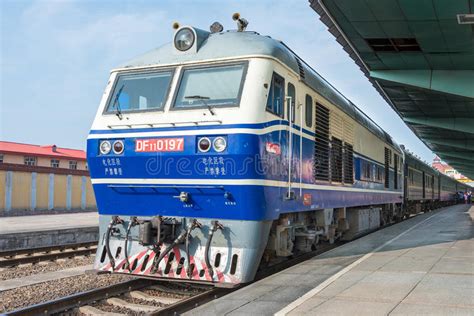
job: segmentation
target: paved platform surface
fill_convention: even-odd
[[[62,270],[42,273],[19,278],[0,281],[0,291],[4,291],[25,286],[27,286],[40,283],[59,279],[69,277],[80,275],[84,274],[86,270],[89,270],[93,268],[93,265],[85,265],[87,266],[82,266],[70,268]]]
[[[432,212],[420,215],[353,241],[232,293],[188,312],[189,315],[387,315],[474,315],[474,208],[469,205],[458,205]]]
[[[9,217],[0,217],[0,251],[19,249],[43,247],[57,245],[82,242],[97,241],[99,233],[98,224],[98,213],[86,212],[84,213],[61,214]]]
[[[98,220],[99,218],[98,213],[92,212],[85,212],[83,213],[62,214],[46,215],[23,216],[19,217],[0,217],[0,234],[16,233],[36,231],[54,230],[81,227],[85,227],[98,226]]]

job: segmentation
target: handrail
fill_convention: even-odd
[[[131,128],[140,126],[151,127],[156,127],[165,125],[169,125],[171,127],[176,127],[184,125],[192,125],[196,126],[210,124],[214,123],[221,124],[224,122],[221,120],[207,120],[205,121],[194,121],[172,122],[150,123],[123,124],[112,125],[108,125],[106,126],[110,129],[118,129],[122,127],[127,127],[131,129]]]

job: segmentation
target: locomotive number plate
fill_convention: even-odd
[[[184,150],[184,138],[160,138],[158,139],[137,139],[135,149],[136,152],[176,152]]]

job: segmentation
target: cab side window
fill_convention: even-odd
[[[306,93],[305,104],[305,119],[306,125],[307,127],[311,127],[313,118],[312,119],[313,111],[313,102],[312,97],[307,94]]]
[[[284,111],[284,87],[285,83],[283,77],[282,77],[276,73],[273,73],[272,81],[271,83],[267,101],[266,110],[278,116],[283,117]]]

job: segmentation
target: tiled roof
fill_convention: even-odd
[[[7,153],[27,155],[38,156],[56,157],[60,158],[82,160],[86,160],[86,155],[85,151],[81,150],[65,148],[58,147],[55,145],[43,145],[45,146],[38,145],[18,143],[14,142],[0,141],[0,153]]]

